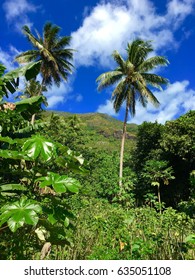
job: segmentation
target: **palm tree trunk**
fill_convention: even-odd
[[[126,127],[128,115],[128,111],[129,111],[127,104],[126,105],[126,109],[124,122],[123,127],[123,131],[121,143],[120,159],[120,163],[119,178],[119,184],[120,190],[122,189],[122,185],[123,171],[123,165],[124,151],[124,147],[126,135]]]

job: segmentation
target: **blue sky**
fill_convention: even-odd
[[[77,50],[74,59],[75,71],[69,78],[68,83],[62,82],[59,88],[53,87],[47,91],[49,105],[48,109],[64,111],[74,113],[86,113],[97,112],[106,113],[123,121],[124,111],[123,107],[117,116],[114,111],[110,100],[112,88],[97,93],[96,78],[103,72],[114,69],[115,65],[112,60],[111,54],[116,48],[124,57],[127,43],[138,37],[147,40],[152,40],[155,54],[166,56],[170,62],[169,66],[157,70],[159,74],[169,79],[170,83],[162,92],[153,91],[161,104],[158,110],[148,103],[147,109],[143,108],[137,102],[136,109],[136,116],[132,119],[129,115],[129,122],[140,124],[144,121],[157,121],[161,123],[174,119],[190,110],[195,110],[195,0],[107,0],[103,1],[87,0],[57,0],[53,1],[47,0],[2,0],[0,5],[0,61],[10,70],[18,66],[12,62],[15,56],[22,51],[29,50],[31,46],[21,32],[21,27],[25,24],[29,25],[32,30],[37,29],[40,33],[45,22],[49,21],[61,27],[61,36],[72,35],[71,47]]]

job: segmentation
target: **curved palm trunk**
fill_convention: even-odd
[[[43,78],[41,85],[40,90],[38,95],[41,95],[43,87],[45,83],[45,79]],[[34,125],[35,122],[35,118],[36,114],[33,114],[31,118],[31,125]]]
[[[120,159],[120,163],[119,178],[119,186],[121,191],[122,186],[123,170],[123,165],[124,151],[124,147],[126,135],[126,127],[128,115],[129,108],[128,110],[128,106],[126,103],[126,109],[124,122],[123,127],[123,131],[121,143]]]

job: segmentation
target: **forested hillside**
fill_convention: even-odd
[[[42,246],[48,242],[53,246],[48,259],[194,259],[194,168],[194,134],[195,112],[192,111],[176,120],[168,122],[164,125],[145,122],[139,126],[129,124],[125,149],[123,188],[121,192],[118,183],[120,138],[122,123],[112,118],[102,114],[75,115],[46,111],[38,114],[36,124],[33,129],[26,124],[26,110],[19,113],[20,103],[12,110],[1,108],[1,117],[1,204],[1,259],[40,259]],[[15,205],[15,212],[11,209],[11,205]],[[8,113],[12,123],[6,117]]]
[[[43,29],[43,38],[39,33],[32,34],[28,26],[23,27],[24,34],[31,43],[33,49],[16,55],[16,60],[23,65],[7,73],[4,65],[0,64],[0,259],[11,260],[20,259],[83,260],[147,260],[190,260],[195,259],[195,176],[195,111],[189,111],[175,120],[168,121],[163,125],[156,122],[144,122],[139,126],[128,123],[128,115],[135,116],[137,101],[144,107],[150,102],[157,107],[159,102],[151,90],[152,87],[159,89],[168,84],[168,79],[153,73],[156,67],[168,65],[168,61],[165,57],[157,56],[151,57],[151,53],[155,53],[150,41],[137,39],[127,45],[125,60],[116,50],[112,55],[117,65],[117,69],[101,74],[97,79],[97,86],[100,91],[108,86],[115,86],[112,95],[113,108],[117,114],[124,105],[125,111],[123,122],[102,114],[93,113],[87,114],[73,114],[43,110],[47,105],[46,90],[53,85],[59,86],[62,79],[66,81],[73,68],[72,62],[74,50],[68,48],[71,37],[58,37],[60,28],[50,23],[46,23]],[[24,90],[20,91],[19,84],[24,78]],[[41,78],[41,83],[37,78],[38,74]]]

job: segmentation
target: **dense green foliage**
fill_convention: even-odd
[[[194,214],[195,206],[195,169],[194,165],[195,151],[195,132],[194,128],[195,118],[195,111],[191,111],[176,120],[163,124],[145,122],[141,125],[127,124],[126,141],[122,187],[118,183],[120,151],[120,141],[123,133],[121,122],[102,114],[71,115],[67,113],[43,111],[42,104],[47,101],[42,94],[37,94],[41,86],[36,80],[36,76],[40,70],[40,63],[34,62],[5,74],[5,67],[0,64],[0,218],[0,259],[84,259],[89,260],[98,259],[131,259],[135,260],[156,259],[195,259],[195,218]],[[19,100],[13,103],[5,101],[3,97],[16,91],[19,79],[23,75],[28,81],[23,95],[19,96]],[[37,114],[37,119],[33,126],[30,122],[33,114]]]

